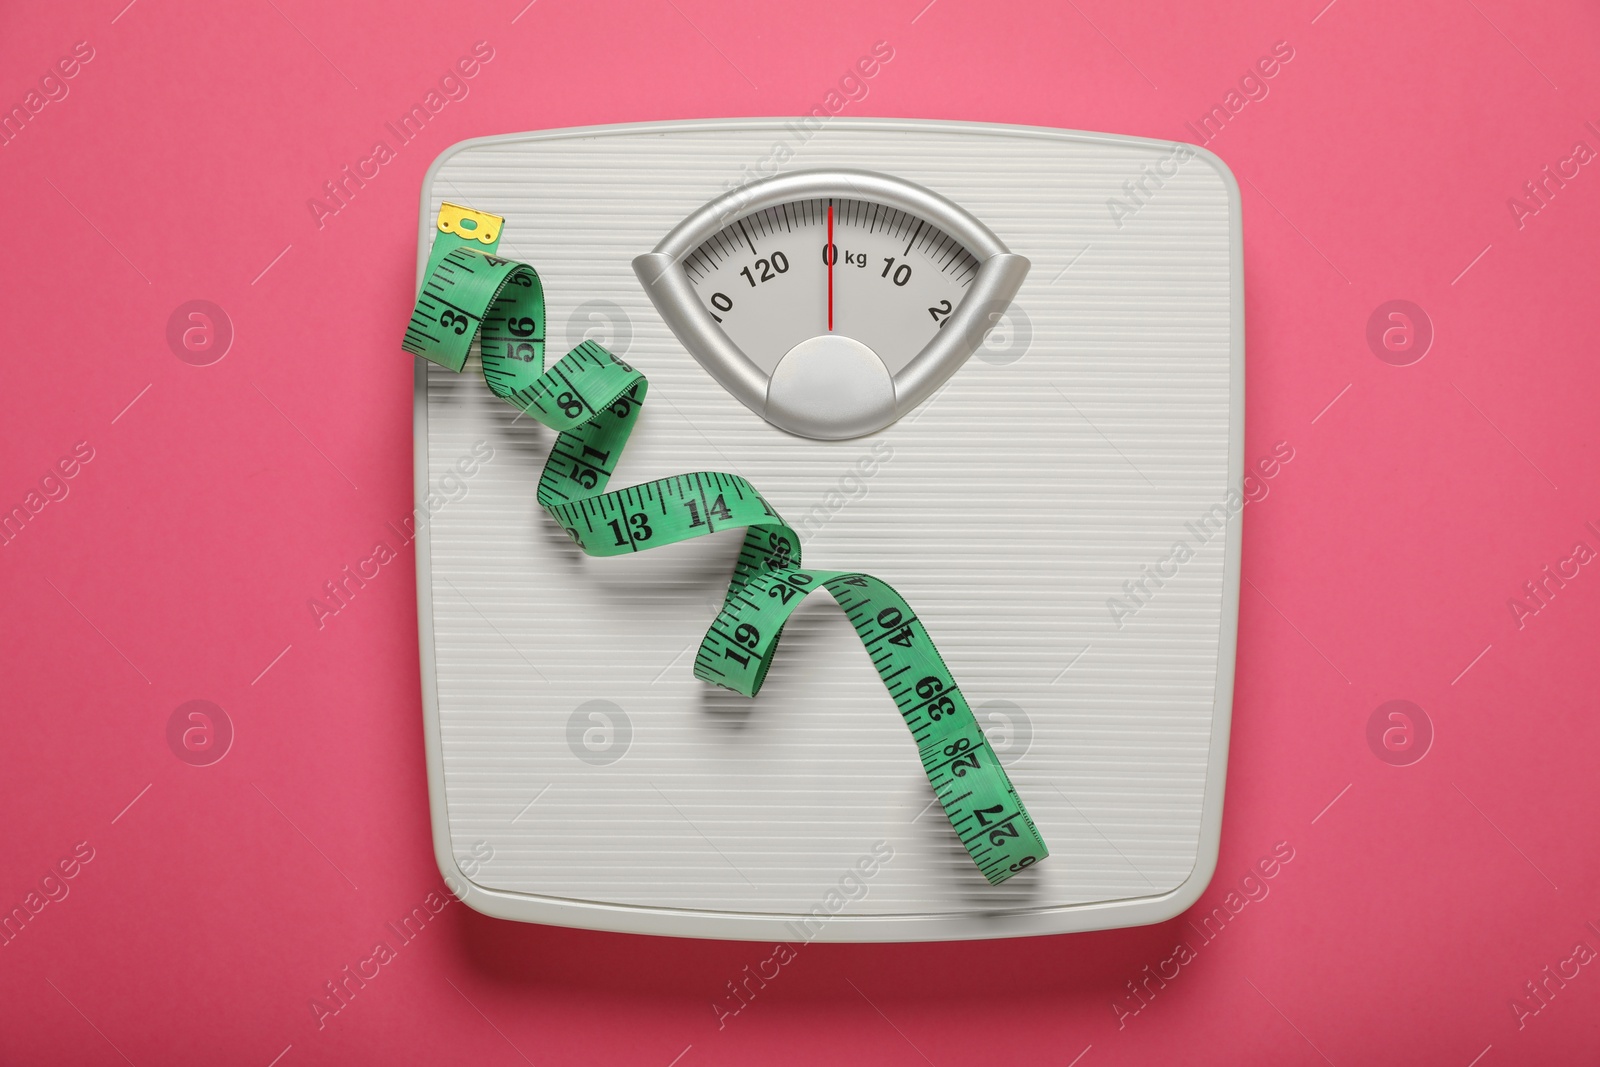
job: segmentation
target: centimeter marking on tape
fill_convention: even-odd
[[[886,582],[862,573],[802,568],[800,537],[746,479],[726,473],[697,471],[607,492],[610,477],[636,422],[648,389],[644,376],[597,344],[585,340],[546,371],[544,361],[547,318],[542,284],[532,266],[495,256],[503,222],[499,217],[445,203],[402,348],[460,373],[476,338],[490,391],[559,433],[538,483],[537,500],[585,553],[598,556],[622,555],[739,527],[746,531],[725,601],[696,654],[694,674],[703,680],[752,698],[761,689],[789,616],[810,592],[825,589],[846,613],[911,734],[922,765],[955,833],[985,878],[995,885],[1043,859],[1049,852],[944,661],[914,611]]]

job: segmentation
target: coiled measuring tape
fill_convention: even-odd
[[[850,620],[911,733],[927,776],[960,841],[990,884],[998,884],[1046,857],[1047,848],[934,644],[912,609],[887,583],[863,573],[802,568],[800,537],[743,477],[715,472],[683,474],[613,491],[605,491],[647,394],[646,377],[596,343],[585,341],[545,371],[546,315],[542,283],[532,266],[496,256],[504,219],[446,203],[402,347],[455,373],[463,369],[475,338],[479,343],[483,374],[492,393],[559,433],[539,480],[536,500],[587,555],[612,556],[654,548],[737,527],[746,531],[724,603],[696,654],[694,674],[705,681],[752,698],[760,690],[790,614],[810,592],[826,588]]]

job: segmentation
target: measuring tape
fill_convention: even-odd
[[[611,492],[605,490],[648,392],[646,377],[593,341],[584,341],[545,372],[546,314],[542,283],[532,266],[496,256],[504,219],[446,203],[402,347],[453,372],[461,372],[476,338],[484,376],[492,392],[559,434],[538,482],[537,501],[587,555],[614,556],[654,548],[737,527],[746,531],[723,605],[695,656],[695,677],[752,698],[760,690],[790,614],[809,593],[824,588],[846,613],[909,729],[930,782],[964,848],[990,883],[996,885],[1044,858],[1049,852],[955,681],[911,607],[887,584],[865,573],[802,568],[800,538],[751,484],[741,477],[719,472],[686,473]]]

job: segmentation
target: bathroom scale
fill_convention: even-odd
[[[421,190],[417,312],[407,333],[461,326],[436,240],[478,249],[455,257],[542,283],[543,321],[524,320],[561,368],[649,377],[617,402],[633,423],[625,455],[584,449],[486,390],[484,378],[522,346],[458,341],[457,368],[416,360],[415,457],[420,658],[433,845],[446,884],[476,911],[507,919],[634,933],[772,941],[919,941],[1048,934],[1155,923],[1180,913],[1206,889],[1217,859],[1233,683],[1239,570],[1244,364],[1240,197],[1234,177],[1213,154],[1178,142],[1018,126],[809,116],[601,126],[482,138],[452,146],[431,165]],[[751,549],[743,530],[721,529],[736,494],[786,523],[811,567],[846,576],[792,606],[781,582],[760,587],[785,602],[782,641],[748,697],[716,683],[748,661],[755,628],[728,583]],[[589,462],[638,492],[638,509],[546,511],[535,495],[553,448],[580,478]],[[968,741],[923,743],[959,680],[975,739],[1015,806],[961,800]],[[940,670],[895,666],[914,624],[937,648]],[[667,515],[710,535],[637,552]],[[864,574],[892,585],[898,607],[854,596]],[[555,386],[547,397],[553,419],[584,400]]]

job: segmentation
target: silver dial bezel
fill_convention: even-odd
[[[1014,253],[982,222],[947,198],[920,185],[882,173],[852,169],[816,169],[758,180],[710,201],[674,227],[651,252],[635,257],[632,268],[666,324],[716,381],[758,415],[779,428],[806,438],[837,439],[875,432],[904,416],[933,394],[980,346],[986,333],[998,323],[1029,272],[1030,260]],[[754,213],[788,202],[826,197],[847,198],[882,204],[924,219],[961,243],[980,262],[976,276],[948,323],[893,377],[894,403],[868,430],[854,425],[845,430],[823,410],[781,410],[768,405],[769,376],[732,341],[700,300],[687,274],[684,260],[713,235]]]

